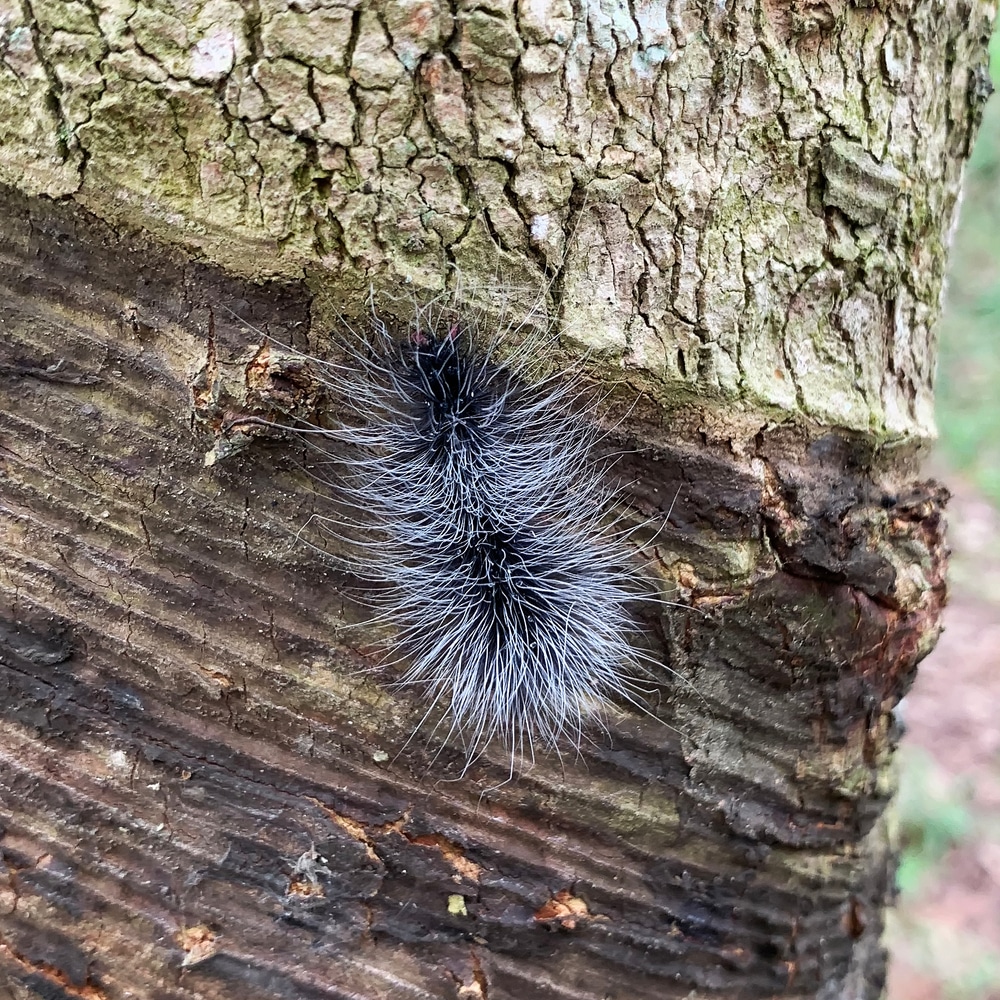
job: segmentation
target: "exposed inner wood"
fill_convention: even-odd
[[[213,326],[218,378],[238,387],[262,337],[226,312],[230,307],[273,336],[307,346],[309,299],[301,286],[246,285],[138,238],[120,236],[76,208],[5,192],[2,258],[2,566],[0,791],[3,813],[0,963],[11,977],[43,996],[269,997],[521,997],[743,995],[828,996],[876,996],[882,961],[877,943],[890,872],[879,818],[887,797],[886,760],[896,735],[890,712],[936,635],[943,593],[942,490],[918,480],[906,449],[874,453],[860,437],[763,427],[744,455],[678,424],[669,435],[638,422],[622,478],[642,477],[634,504],[645,515],[674,508],[652,545],[680,578],[683,609],[667,609],[658,625],[668,662],[690,684],[656,677],[647,717],[616,708],[581,756],[544,757],[512,783],[503,752],[485,756],[459,781],[461,753],[413,729],[425,708],[413,694],[387,691],[374,649],[348,625],[365,615],[352,582],[297,538],[313,508],[300,445],[262,440],[206,469],[203,457],[214,440],[193,418]]]

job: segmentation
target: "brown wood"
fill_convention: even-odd
[[[657,441],[629,460],[629,470],[668,501],[674,483],[685,482],[668,527],[675,545],[697,551],[705,537],[767,539],[774,565],[746,594],[700,582],[682,595],[694,609],[666,613],[671,663],[696,688],[667,683],[660,710],[676,730],[620,712],[579,758],[546,761],[507,785],[501,751],[456,782],[461,752],[408,736],[422,709],[417,697],[387,694],[360,673],[361,657],[337,646],[343,582],[293,536],[308,509],[293,444],[276,444],[206,468],[190,425],[192,372],[173,354],[207,342],[210,305],[236,302],[263,330],[289,329],[308,306],[295,288],[249,288],[139,241],[123,241],[81,212],[6,195],[7,218],[19,220],[22,253],[5,252],[5,340],[3,709],[6,890],[2,956],[11,975],[44,994],[57,981],[68,995],[229,996],[456,996],[489,982],[491,996],[669,995],[813,995],[858,967],[874,982],[880,909],[890,877],[882,834],[872,832],[888,793],[883,768],[893,737],[890,711],[934,637],[943,592],[939,489],[899,482],[900,454],[888,462],[834,433],[808,444],[794,431],[763,432],[751,457]],[[249,331],[214,309],[218,350],[244,350]],[[121,277],[127,270],[136,308],[122,316]]]
[[[933,327],[961,170],[982,100],[987,4],[832,4],[669,6],[660,46],[645,9],[618,22],[567,5],[447,9],[399,1],[342,10],[312,6],[212,18],[182,4],[170,15],[141,3],[133,16],[38,12],[27,35],[8,33],[0,169],[0,834],[0,980],[11,997],[162,1000],[273,998],[876,998],[883,980],[882,911],[892,895],[893,855],[882,820],[897,729],[892,711],[936,637],[944,594],[943,490],[918,471],[932,428]],[[336,315],[361,316],[369,287],[426,296],[444,288],[454,264],[485,286],[499,261],[513,299],[543,300],[568,359],[591,347],[588,375],[612,387],[600,413],[614,431],[639,537],[681,605],[649,620],[649,642],[668,667],[650,681],[649,716],[615,706],[580,754],[544,755],[512,782],[503,748],[492,749],[463,775],[463,751],[416,727],[425,709],[417,693],[392,690],[357,582],[307,546],[326,502],[302,468],[313,460],[304,444],[266,431],[225,438],[229,417],[322,407],[307,374],[265,338],[322,355]],[[215,77],[196,41],[235,31],[230,67]],[[654,86],[637,69],[665,52]],[[843,68],[866,85],[860,109]]]

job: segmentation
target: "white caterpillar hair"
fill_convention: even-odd
[[[510,752],[511,770],[537,747],[581,749],[586,725],[611,700],[624,700],[644,711],[636,682],[650,658],[633,645],[639,631],[632,611],[640,599],[653,597],[617,518],[606,463],[595,456],[601,434],[594,415],[579,405],[579,378],[541,377],[532,355],[542,344],[531,336],[521,362],[499,357],[497,337],[480,334],[469,310],[452,310],[434,304],[416,309],[414,321],[391,329],[375,315],[368,333],[352,330],[341,341],[342,361],[328,362],[300,355],[336,401],[321,423],[296,428],[244,413],[226,422],[235,439],[251,424],[305,431],[332,471],[315,479],[329,487],[338,514],[318,518],[355,576],[378,585],[371,594],[378,616],[368,624],[388,624],[393,630],[391,663],[403,665],[397,682],[425,690],[430,702],[421,724],[436,715],[450,725],[443,744],[456,737],[464,743],[467,767],[494,738]]]
[[[457,735],[465,743],[467,764],[495,737],[516,757],[533,754],[535,746],[580,748],[586,719],[611,697],[635,701],[634,679],[643,660],[629,642],[637,627],[630,611],[640,589],[633,556],[615,524],[604,465],[593,456],[599,431],[570,407],[573,381],[527,377],[528,365],[497,360],[496,351],[456,316],[436,308],[420,310],[408,331],[394,336],[377,317],[365,347],[350,350],[347,364],[325,366],[329,388],[341,399],[342,422],[321,432],[332,440],[333,483],[340,499],[361,513],[360,575],[383,582],[374,598],[382,619],[394,626],[397,657],[405,666],[399,682],[424,688],[431,701],[425,720],[440,709],[451,725],[446,739]]]

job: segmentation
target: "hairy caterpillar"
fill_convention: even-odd
[[[353,551],[358,575],[381,584],[374,597],[380,620],[394,627],[402,685],[416,685],[430,697],[425,720],[436,712],[450,722],[446,739],[461,738],[469,763],[495,738],[516,758],[533,754],[535,746],[580,748],[587,720],[611,698],[636,702],[635,678],[644,658],[629,642],[637,628],[630,609],[643,590],[629,549],[613,515],[605,466],[593,456],[600,431],[572,408],[573,382],[529,377],[529,364],[500,359],[465,320],[438,308],[424,308],[407,331],[393,334],[377,316],[361,346],[347,346],[346,364],[322,364],[323,380],[340,401],[341,419],[334,427],[311,427],[312,441],[328,456],[333,470],[328,482],[339,504],[358,513],[329,521],[328,528]]]

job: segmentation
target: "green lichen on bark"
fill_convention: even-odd
[[[690,398],[892,438],[932,434],[930,333],[938,309],[947,234],[978,100],[974,86],[993,5],[957,0],[938,6],[824,4],[807,14],[769,1],[732,9],[605,3],[578,20],[570,4],[443,8],[424,0],[289,6],[274,0],[247,7],[229,0],[172,4],[39,0],[26,12],[8,0],[0,6],[5,58],[0,66],[0,177],[33,193],[70,196],[118,225],[146,228],[234,271],[258,278],[308,276],[312,287],[340,286],[337,301],[358,304],[370,285],[439,291],[460,265],[475,282],[493,276],[504,251],[526,260],[530,286],[545,298],[567,341],[611,357],[668,409]],[[469,250],[472,231],[485,235],[493,254]]]

